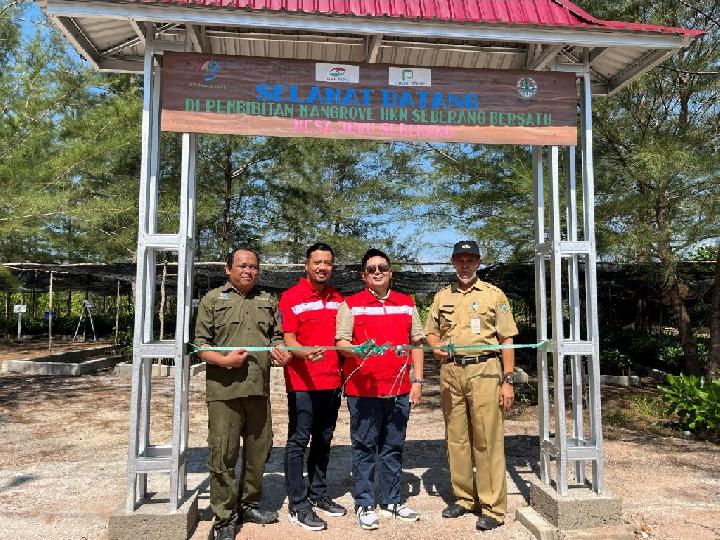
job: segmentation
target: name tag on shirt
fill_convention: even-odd
[[[480,334],[481,332],[481,320],[477,316],[473,316],[470,320],[470,324],[471,332],[474,334]]]

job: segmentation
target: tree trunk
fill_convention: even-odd
[[[231,207],[231,201],[233,181],[232,156],[232,149],[229,139],[226,144],[224,159],[224,182],[223,205],[223,225],[222,236],[223,254],[226,254],[230,249],[230,241],[231,219],[230,213]]]
[[[714,280],[712,294],[710,317],[710,349],[708,361],[705,371],[705,376],[707,380],[711,380],[720,376],[720,244],[717,249]]]
[[[701,375],[701,370],[698,359],[697,344],[693,333],[693,329],[689,315],[685,305],[685,298],[688,293],[688,289],[687,285],[679,283],[675,278],[669,288],[668,295],[673,309],[678,319],[678,328],[684,353],[685,363],[685,370],[688,375]]]
[[[647,306],[647,298],[644,292],[637,297],[635,319],[635,328],[638,330],[646,333],[650,331],[650,321]]]

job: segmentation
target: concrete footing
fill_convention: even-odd
[[[176,540],[189,538],[197,523],[199,515],[198,510],[197,492],[194,492],[176,512],[169,513],[167,499],[157,499],[153,496],[135,511],[127,513],[124,502],[109,519],[108,526],[108,540],[135,540],[149,538],[156,540]]]
[[[585,486],[569,486],[567,496],[562,497],[550,486],[543,483],[537,478],[531,478],[529,484],[530,507],[518,509],[516,519],[520,522],[538,539],[545,540],[592,538],[625,539],[633,538],[633,531],[620,522],[621,504],[620,498],[605,494],[597,494]]]
[[[125,360],[125,356],[115,354],[115,347],[111,345],[102,345],[104,346],[91,347],[80,350],[57,353],[52,353],[42,357],[28,358],[13,360],[7,360],[2,363],[2,371],[10,373],[23,373],[33,375],[78,376],[96,372],[113,366]]]
[[[641,385],[640,377],[635,375],[631,376],[600,375],[600,379],[601,383],[610,385],[627,387],[629,386],[640,387]]]
[[[158,364],[153,364],[151,371],[151,377],[167,377],[174,376],[175,372],[174,366]],[[116,366],[114,372],[115,375],[129,377],[132,375],[132,363],[124,363]],[[201,363],[199,364],[194,364],[190,366],[190,376],[195,376],[201,373],[204,373],[206,369],[206,363]]]

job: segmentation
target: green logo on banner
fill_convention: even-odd
[[[526,77],[519,79],[516,85],[518,93],[522,98],[526,99],[530,99],[536,96],[538,91],[538,86],[536,81],[531,77]]]

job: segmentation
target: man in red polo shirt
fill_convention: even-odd
[[[347,351],[343,368],[347,400],[351,421],[353,494],[358,525],[363,529],[372,530],[379,527],[373,488],[376,465],[379,470],[379,489],[380,515],[408,522],[418,521],[420,515],[401,502],[400,480],[402,469],[402,455],[410,409],[420,401],[423,372],[423,352],[419,348],[408,351],[397,347],[410,344],[419,345],[425,336],[412,298],[389,289],[392,272],[388,256],[380,250],[370,248],[362,259],[362,278],[367,288],[347,298],[338,311],[336,337],[336,345],[345,347],[359,345],[373,338],[378,345],[390,345],[386,353],[363,358]]]
[[[327,496],[326,476],[331,442],[336,424],[340,402],[340,370],[337,352],[323,348],[334,345],[336,313],[343,298],[335,288],[328,284],[333,269],[334,253],[329,245],[318,242],[307,248],[305,268],[308,274],[282,294],[279,304],[285,343],[290,347],[318,347],[311,350],[294,351],[291,361],[284,367],[288,404],[289,426],[284,462],[285,480],[289,504],[289,521],[307,530],[324,530],[328,524],[316,515],[315,509],[333,517],[345,515],[345,509]],[[310,447],[307,463],[309,487],[303,476],[304,455],[309,443]]]

